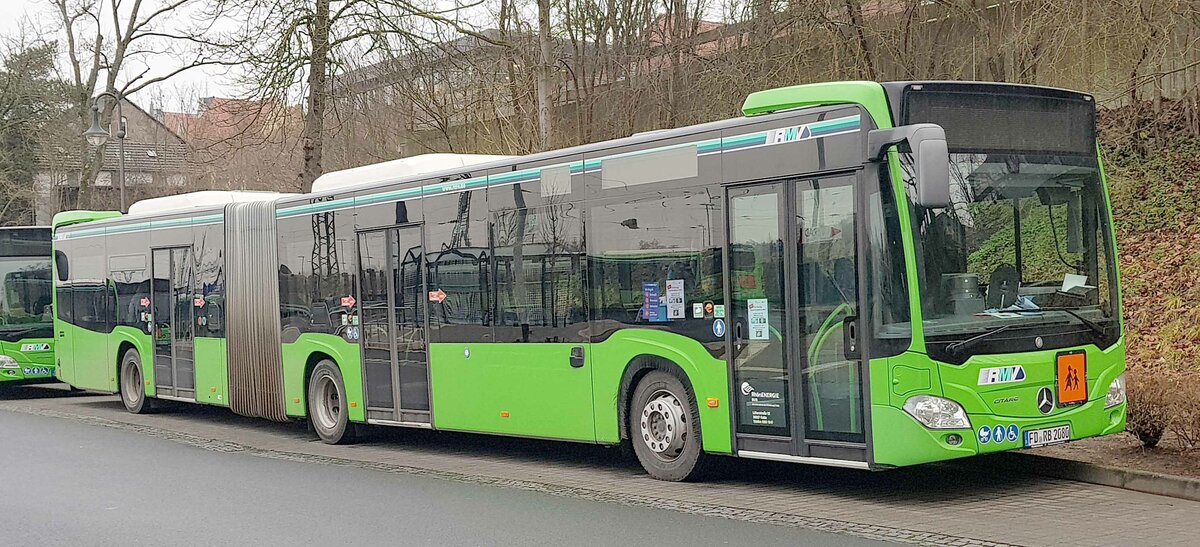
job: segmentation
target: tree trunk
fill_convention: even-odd
[[[552,132],[550,88],[553,68],[550,29],[550,0],[538,0],[538,38],[540,54],[540,63],[537,75],[536,85],[537,89],[537,110],[539,137],[539,151],[545,151],[551,147],[552,139]]]
[[[862,65],[859,69],[861,71],[865,70],[866,79],[871,80],[876,80],[877,76],[875,68],[875,61],[866,32],[861,2],[857,0],[846,0],[845,4],[858,40]]]
[[[328,60],[330,52],[329,40],[330,36],[330,0],[317,0],[313,19],[309,27],[312,43],[312,49],[307,80],[308,90],[308,104],[303,131],[303,166],[299,181],[300,190],[305,193],[310,192],[313,182],[323,173],[324,117],[329,97],[328,74]]]

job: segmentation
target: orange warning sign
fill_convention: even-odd
[[[1086,352],[1074,352],[1058,354],[1056,358],[1057,399],[1060,405],[1068,405],[1087,402]]]

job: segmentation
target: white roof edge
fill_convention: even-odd
[[[414,156],[327,173],[314,180],[312,193],[321,193],[376,183],[391,182],[421,175],[446,171],[475,165],[512,159],[517,156],[472,154],[433,153]]]
[[[269,201],[296,194],[260,191],[226,191],[208,190],[141,200],[129,206],[128,216],[144,216],[184,211],[206,207],[213,207],[231,203],[246,202]]]

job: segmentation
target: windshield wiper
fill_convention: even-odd
[[[1047,307],[1045,308],[1039,308],[1039,311],[1060,311],[1070,315],[1082,324],[1100,336],[1105,337],[1108,335],[1108,329],[1097,323],[1084,317],[1075,310],[1070,308],[1062,307]]]
[[[952,354],[956,354],[961,350],[967,349],[992,336],[1007,330],[1014,325],[1003,325],[985,332],[981,334],[971,338],[951,344],[946,347],[946,351]]]

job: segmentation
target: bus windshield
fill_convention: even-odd
[[[51,304],[51,278],[49,258],[19,257],[0,257],[0,321],[0,340],[15,341],[26,338],[41,338],[50,337],[52,319],[50,310]]]
[[[1039,333],[1059,326],[1084,334],[1084,339],[1103,347],[1117,329],[1111,328],[1114,317],[1109,217],[1096,157],[999,153],[952,153],[951,158],[951,206],[940,209],[914,211],[914,228],[918,238],[920,281],[925,332],[928,339],[961,339],[1005,326],[1009,338],[1018,327],[1038,327]]]

